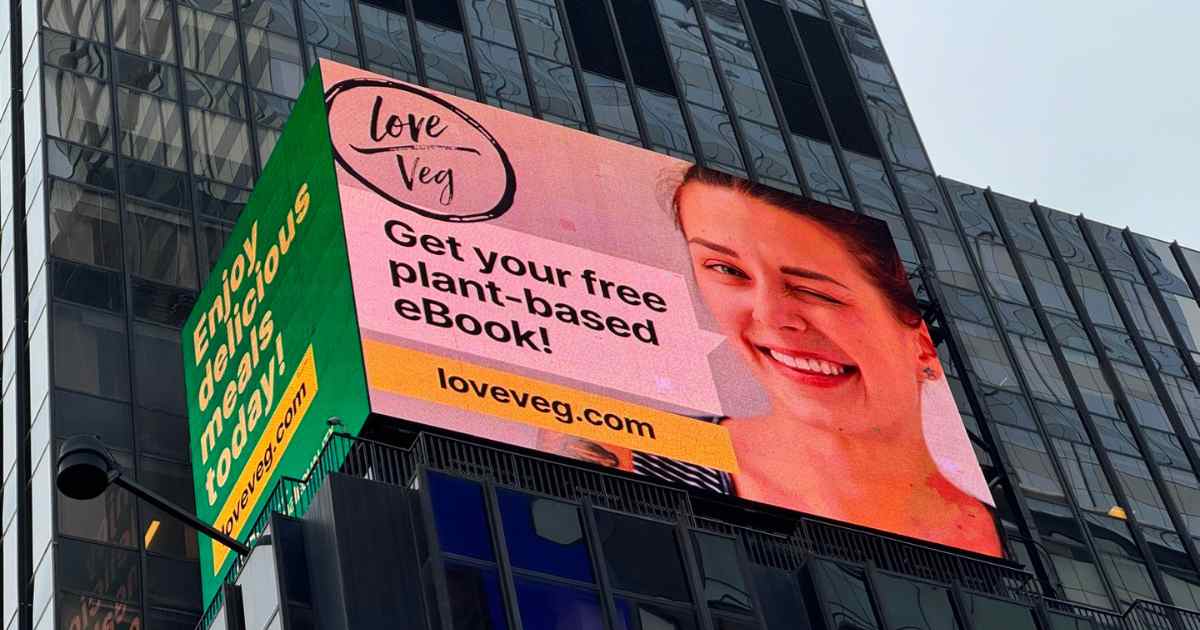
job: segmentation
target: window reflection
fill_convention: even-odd
[[[889,627],[910,630],[955,630],[959,628],[951,603],[949,589],[944,587],[886,574],[878,574],[873,581],[880,598],[881,611]]]
[[[670,607],[622,598],[616,598],[617,613],[615,630],[696,630],[695,615],[690,610]]]
[[[691,601],[673,526],[640,518],[597,509],[596,519],[600,541],[612,586],[618,590],[659,596],[678,601]]]
[[[702,581],[704,597],[711,609],[720,611],[751,612],[752,606],[749,591],[739,563],[736,545],[736,540],[699,532],[691,532],[692,540]]]
[[[821,560],[813,560],[808,563],[808,574],[820,599],[829,621],[840,630],[875,630],[880,628],[861,569],[844,566],[833,562]]]

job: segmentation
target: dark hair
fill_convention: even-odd
[[[688,183],[699,183],[732,189],[769,204],[813,220],[840,237],[850,254],[855,258],[866,275],[881,291],[890,304],[896,317],[907,326],[916,327],[922,323],[921,312],[909,283],[906,270],[897,252],[889,230],[874,219],[722,172],[692,164],[686,171],[671,197],[676,224],[680,226],[680,192]]]

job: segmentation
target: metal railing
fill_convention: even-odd
[[[785,532],[764,531],[697,514],[688,491],[619,474],[430,433],[419,433],[411,446],[404,448],[338,433],[331,434],[304,478],[280,478],[269,497],[267,507],[253,524],[247,543],[251,546],[267,531],[272,512],[301,518],[325,479],[334,472],[409,488],[422,467],[487,481],[505,486],[574,501],[588,500],[595,506],[686,524],[694,528],[738,537],[751,562],[788,570],[798,570],[809,556],[820,556],[858,563],[872,563],[878,569],[962,587],[1086,618],[1100,628],[1116,630],[1200,630],[1200,613],[1151,601],[1137,600],[1123,613],[1045,597],[1032,588],[1033,575],[1002,563],[967,556],[798,514]],[[223,607],[223,592],[219,589],[196,628],[208,630]],[[222,579],[224,583],[235,584],[248,558],[238,557]]]

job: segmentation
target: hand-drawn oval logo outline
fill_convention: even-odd
[[[356,78],[341,81],[328,89],[325,94],[326,112],[331,112],[335,98],[357,88],[366,87],[396,89],[430,101],[448,110],[480,134],[495,151],[504,169],[504,191],[493,207],[484,211],[468,214],[445,214],[432,211],[403,201],[359,173],[340,153],[336,144],[331,142],[334,158],[343,169],[373,191],[398,206],[428,218],[448,222],[481,222],[498,218],[510,209],[515,198],[516,182],[515,172],[507,153],[491,133],[462,109],[443,99],[417,87],[390,80],[374,78]]]

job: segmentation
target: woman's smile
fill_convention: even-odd
[[[859,372],[854,365],[808,353],[784,350],[765,346],[755,346],[765,362],[784,377],[792,380],[801,385],[825,388],[832,388],[850,383]]]

